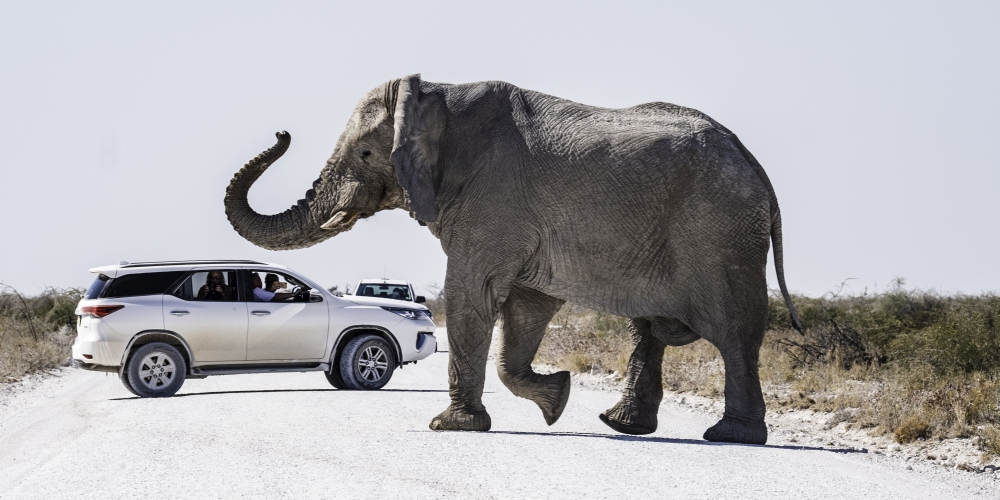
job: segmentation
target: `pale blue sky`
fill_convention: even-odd
[[[818,296],[850,277],[852,290],[885,286],[895,277],[905,277],[909,285],[949,292],[1000,290],[997,141],[1000,136],[1000,2],[685,2],[426,2],[282,2],[0,2],[0,233],[0,280],[34,294],[44,285],[86,286],[90,267],[126,260],[248,258],[283,263],[328,286],[382,274],[410,280],[420,288],[443,282],[446,260],[436,239],[401,211],[382,213],[319,246],[277,253],[255,247],[234,233],[221,206],[225,188],[236,169],[273,143],[276,130],[292,132],[291,150],[263,176],[250,194],[251,205],[264,214],[282,211],[301,197],[317,176],[360,95],[384,81],[419,72],[426,80],[451,83],[499,80],[592,105],[622,107],[663,100],[701,110],[735,131],[766,168],[783,208],[786,277],[792,290]]]

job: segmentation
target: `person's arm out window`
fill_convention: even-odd
[[[273,299],[276,294],[274,292],[270,292],[261,288],[254,288],[253,292],[256,299],[260,301],[269,302]]]

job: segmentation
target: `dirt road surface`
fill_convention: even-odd
[[[718,416],[666,403],[659,413],[660,428],[654,435],[635,437],[615,433],[600,422],[596,415],[616,402],[618,394],[575,386],[562,420],[548,428],[535,404],[512,396],[489,365],[484,402],[492,415],[493,431],[486,433],[432,432],[427,426],[431,418],[447,406],[447,354],[439,354],[398,371],[385,389],[368,393],[332,390],[321,373],[222,376],[187,381],[175,398],[139,400],[126,391],[115,376],[69,369],[40,381],[33,387],[0,397],[0,498],[366,498],[794,498],[1000,498],[997,482],[991,475],[921,470],[876,454],[850,449],[807,447],[778,442],[763,446],[715,444],[701,440],[701,434]]]

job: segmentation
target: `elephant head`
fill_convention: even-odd
[[[277,144],[247,163],[231,180],[224,200],[228,219],[239,234],[256,245],[272,250],[282,250],[309,247],[349,229],[360,219],[369,217],[378,211],[399,208],[408,209],[421,222],[434,222],[438,215],[434,197],[432,167],[438,156],[438,140],[444,123],[435,112],[441,107],[427,104],[436,97],[422,94],[420,75],[413,75],[378,86],[360,100],[320,175],[304,198],[282,213],[271,215],[259,214],[250,207],[246,196],[252,184],[289,148],[290,134],[279,131]]]

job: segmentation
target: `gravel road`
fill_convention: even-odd
[[[332,390],[321,373],[226,376],[188,381],[174,399],[138,399],[126,391],[115,376],[70,369],[0,398],[0,498],[184,498],[395,498],[399,497],[550,498],[1000,498],[994,475],[905,469],[907,464],[858,450],[805,447],[777,442],[766,446],[711,444],[699,438],[718,416],[667,403],[660,410],[660,430],[651,436],[634,437],[613,433],[596,416],[618,400],[615,393],[575,386],[561,421],[548,428],[534,404],[510,395],[490,365],[484,401],[492,416],[493,430],[487,433],[432,432],[426,428],[431,418],[447,406],[447,354],[439,354],[398,371],[385,389],[371,393]]]

